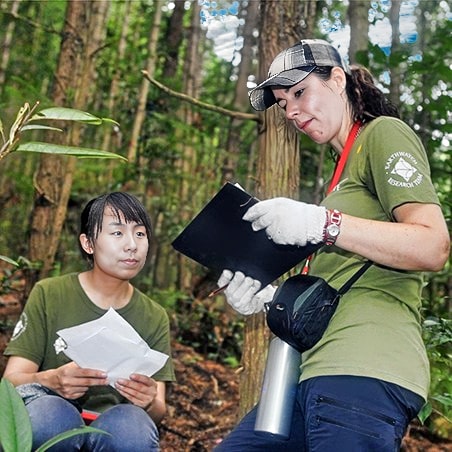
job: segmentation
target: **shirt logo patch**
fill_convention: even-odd
[[[340,190],[342,185],[347,181],[348,181],[348,178],[344,178],[343,180],[339,181],[335,187],[331,190],[335,192]]]
[[[56,354],[58,354],[66,349],[67,349],[67,345],[63,338],[59,337],[55,340],[54,346]]]
[[[404,152],[396,152],[391,155],[386,162],[385,167],[386,175],[388,176],[387,180],[388,184],[395,187],[412,188],[421,184],[423,180],[423,176],[417,169],[418,162],[410,153]]]
[[[15,340],[16,339],[26,330],[28,323],[28,318],[25,312],[23,312],[15,326],[11,339],[11,340]]]

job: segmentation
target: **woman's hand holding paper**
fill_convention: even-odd
[[[271,301],[276,290],[276,286],[268,285],[260,291],[261,285],[259,281],[245,275],[239,271],[234,273],[229,270],[224,270],[221,275],[217,283],[219,287],[223,287],[227,285],[225,292],[226,299],[233,309],[244,315],[248,315],[257,313],[263,310],[264,304]]]
[[[315,244],[321,243],[324,239],[324,229],[327,218],[327,213],[325,207],[296,201],[286,198],[279,197],[262,201],[249,208],[243,217],[243,219],[252,223],[253,230],[257,231],[265,229],[268,238],[281,245],[291,245],[306,246],[308,243]]]

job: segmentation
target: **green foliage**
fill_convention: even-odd
[[[20,277],[23,270],[32,269],[38,269],[40,264],[34,263],[22,256],[19,256],[16,261],[11,258],[6,256],[0,255],[0,260],[12,266],[12,269],[7,266],[4,266],[0,275],[0,295],[1,295],[13,292],[16,290],[14,286],[16,281],[16,278]]]
[[[86,112],[75,109],[60,107],[50,107],[37,112],[30,120],[30,121],[46,119],[49,120],[55,120],[74,121],[82,123],[96,125],[100,125],[105,122],[108,122],[114,124],[119,125],[117,122],[109,118],[100,118]]]
[[[22,399],[12,384],[7,380],[3,378],[0,382],[0,444],[5,452],[27,452],[32,450],[32,429],[28,414]],[[86,426],[70,430],[62,433],[49,440],[35,451],[42,452],[46,451],[56,444],[64,440],[77,435],[89,433],[110,434],[102,430]]]
[[[151,298],[166,309],[166,310],[173,311],[176,309],[178,301],[185,295],[181,292],[176,290],[164,289],[154,289],[151,293]]]
[[[0,255],[0,260],[2,260],[8,263],[17,267],[19,266],[18,262],[17,262],[10,258],[6,256]]]
[[[0,382],[0,442],[5,452],[27,451],[31,450],[32,440],[32,431],[28,413],[21,398],[11,383],[5,379]]]
[[[9,294],[17,300],[17,305],[19,305],[20,300],[22,297],[23,285],[21,280],[23,277],[23,271],[27,269],[39,268],[39,265],[34,264],[22,256],[20,256],[16,261],[6,256],[0,256],[0,260],[7,264],[1,266],[0,279],[0,307],[4,307],[2,296]],[[15,317],[7,316],[2,316],[0,319],[0,333],[7,333],[12,331],[17,320]]]
[[[123,161],[128,161],[121,155],[98,149],[34,141],[23,142],[23,138],[27,133],[43,131],[53,131],[62,133],[63,129],[47,123],[75,123],[100,126],[106,124],[118,126],[117,122],[108,118],[101,118],[80,110],[61,107],[49,107],[38,111],[39,102],[32,107],[26,102],[19,110],[14,121],[8,130],[5,129],[0,118],[0,161],[8,156],[16,157],[20,153],[33,154],[48,154],[70,156],[74,156],[80,159],[113,159]],[[1,221],[0,226],[3,233],[0,239],[0,249],[6,250],[5,242],[17,253],[26,253],[25,249],[17,249],[18,246],[24,246],[23,236],[25,232],[20,235],[22,225],[25,229],[27,225],[17,224],[17,216],[14,211],[19,210],[24,211],[23,205],[27,204],[25,200],[30,201],[33,193],[33,188],[31,175],[19,170],[6,190],[7,194],[5,198],[13,198],[17,201],[11,205],[7,211],[11,214]],[[18,243],[14,243],[17,237]]]
[[[239,364],[242,350],[243,332],[244,323],[243,319],[224,309],[224,304],[214,303],[213,299],[199,300],[185,296],[178,301],[173,331],[175,332],[177,340],[192,347],[198,352],[210,359],[235,367]]]
[[[120,155],[101,150],[71,146],[58,145],[51,143],[34,142],[20,143],[21,135],[24,131],[35,130],[50,130],[62,132],[62,129],[42,124],[35,123],[35,121],[51,120],[66,121],[72,121],[85,124],[96,125],[100,125],[106,122],[118,124],[111,119],[99,118],[89,113],[74,109],[55,107],[45,109],[35,112],[39,104],[38,102],[32,107],[26,102],[18,113],[14,122],[11,126],[7,136],[0,120],[0,133],[3,142],[0,151],[0,160],[13,152],[26,152],[45,153],[63,155],[70,155],[85,158],[89,157],[94,158],[110,158],[127,160]]]
[[[44,153],[57,155],[66,155],[75,156],[79,158],[117,158],[127,161],[125,157],[106,151],[80,147],[52,144],[40,142],[30,142],[19,145],[16,149],[15,152],[27,152]]]
[[[431,383],[429,403],[424,408],[418,417],[424,423],[431,414],[433,418],[431,421],[433,429],[440,430],[439,433],[445,436],[452,436],[452,390],[450,378],[451,373],[452,351],[452,321],[444,318],[440,318],[430,317],[425,320],[423,326],[423,335],[426,345],[431,368]],[[444,431],[443,423],[435,420],[439,418],[445,419],[449,427],[449,431]]]

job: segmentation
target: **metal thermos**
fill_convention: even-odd
[[[257,411],[257,415],[254,429],[256,434],[263,435],[268,435],[286,439],[290,436],[290,432],[292,416],[297,393],[297,388],[300,374],[301,354],[294,348],[276,336],[271,340],[269,348],[261,393]]]

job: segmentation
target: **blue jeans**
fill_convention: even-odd
[[[399,452],[402,439],[409,423],[423,406],[424,400],[416,394],[393,384],[371,378],[347,376],[327,376],[309,379],[299,384],[292,420],[291,435],[286,441],[273,436],[263,437],[254,433],[257,407],[249,412],[229,435],[215,448],[215,452],[283,451],[288,452]]]
[[[156,425],[144,410],[131,404],[121,404],[108,409],[89,425],[109,433],[111,435],[91,433],[78,435],[58,443],[49,450],[53,452],[83,451],[96,452],[100,451],[117,452],[139,452],[144,451],[148,452],[159,451],[159,435]],[[32,427],[33,437],[33,450],[58,434],[74,428],[78,428],[84,425],[80,412],[74,404],[58,395],[45,394],[25,400]]]

